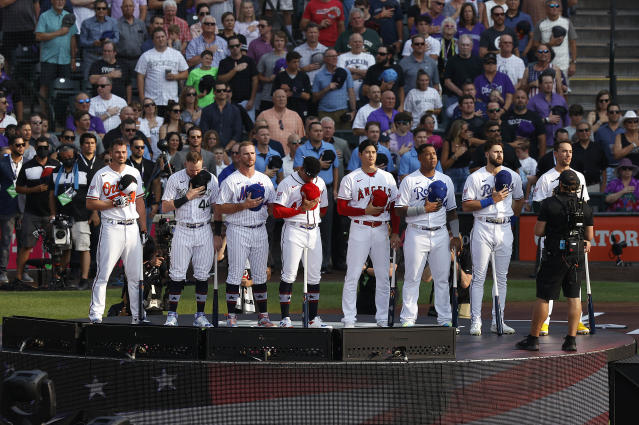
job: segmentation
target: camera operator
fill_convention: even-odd
[[[36,245],[39,237],[37,231],[48,227],[51,212],[49,206],[49,180],[52,173],[59,165],[58,161],[49,158],[49,142],[47,137],[40,137],[36,143],[36,156],[22,166],[16,182],[16,192],[25,195],[25,207],[19,235],[17,263],[17,269],[16,280],[23,283],[31,284],[35,281],[23,270],[33,247]]]
[[[61,164],[54,172],[49,182],[49,206],[51,223],[55,220],[58,214],[70,217],[73,221],[71,231],[71,237],[73,248],[80,253],[80,264],[81,278],[77,288],[86,289],[89,283],[88,278],[90,262],[90,233],[89,218],[93,215],[97,216],[97,211],[89,211],[86,207],[85,200],[88,187],[88,182],[87,172],[79,170],[79,163],[76,159],[76,153],[72,146],[62,146],[58,151],[58,158]],[[61,270],[66,270],[70,260],[71,249],[65,249],[62,256]],[[56,279],[61,277],[56,275]]]
[[[156,171],[156,167],[152,160],[143,157],[145,152],[146,146],[144,140],[136,135],[131,140],[130,145],[131,153],[126,163],[139,171],[144,185],[144,197],[147,215],[147,228],[150,228],[153,218],[157,213],[161,196],[161,187],[159,175]]]
[[[517,348],[532,351],[539,351],[538,339],[541,328],[548,314],[548,301],[558,299],[561,287],[568,302],[568,333],[562,346],[562,351],[576,351],[576,337],[578,324],[581,316],[580,283],[580,270],[583,264],[583,252],[590,252],[590,241],[594,236],[592,211],[582,197],[576,195],[581,186],[577,174],[571,170],[564,170],[559,177],[559,185],[552,196],[542,201],[538,218],[535,228],[535,236],[546,237],[543,250],[541,264],[537,279],[537,298],[533,311],[530,335],[517,344]]]

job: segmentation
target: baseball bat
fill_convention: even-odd
[[[452,304],[452,326],[456,328],[458,327],[458,304],[457,281],[457,256],[454,249],[453,251],[453,279]]]
[[[214,278],[213,301],[213,313],[212,317],[213,323],[213,327],[218,327],[219,308],[218,303],[219,303],[218,298],[218,253],[216,250],[214,253]]]
[[[304,261],[304,270],[303,293],[303,298],[302,315],[303,327],[308,329],[309,323],[309,311],[308,288],[307,290],[308,282],[308,275],[307,271],[308,267],[308,248],[304,247],[303,251]]]
[[[588,312],[589,322],[590,334],[595,334],[596,330],[594,309],[593,305],[590,280],[589,271],[588,253],[586,251],[584,254],[584,260],[586,280],[586,285],[588,300]]]
[[[491,252],[491,258],[493,281],[493,285],[494,305],[496,322],[497,332],[498,335],[503,335],[503,324],[501,314],[500,302],[499,297],[499,291],[497,281],[496,270],[495,257],[494,252]]]
[[[142,324],[144,319],[144,305],[143,300],[144,282],[142,278],[139,282],[139,296],[138,305],[139,303],[138,310],[138,317],[140,324]]]
[[[396,250],[394,247],[393,252],[391,270],[390,294],[389,299],[389,306],[387,322],[389,328],[394,326],[395,305],[396,287]]]

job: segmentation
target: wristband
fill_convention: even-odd
[[[451,231],[453,237],[458,237],[459,235],[459,220],[457,219],[453,219],[455,220],[450,221],[449,224]]]
[[[425,211],[423,207],[419,206],[415,206],[411,207],[408,207],[406,213],[408,217],[411,217],[420,215],[425,213]]]
[[[177,210],[179,208],[188,202],[186,195],[182,197],[174,200],[174,205]]]
[[[223,222],[221,221],[214,221],[214,235],[217,236],[221,236],[222,234],[222,226]]]
[[[481,207],[484,208],[486,207],[494,204],[494,201],[491,195],[490,197],[483,199],[480,202]]]

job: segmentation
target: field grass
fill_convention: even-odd
[[[0,292],[0,316],[22,315],[27,316],[62,319],[84,318],[88,316],[88,308],[90,301],[90,290],[83,291],[44,291],[22,292]],[[610,302],[639,302],[638,284],[627,282],[592,282],[592,289],[595,303]],[[343,282],[328,282],[321,283],[320,311],[341,311],[341,294]],[[531,280],[511,280],[508,284],[507,302],[529,302],[535,299],[535,282]],[[187,286],[182,295],[179,308],[179,314],[193,314],[196,310],[194,286]],[[272,282],[268,285],[269,299],[269,312],[279,312],[278,283]],[[301,313],[301,284],[295,283],[291,309],[293,313]],[[120,301],[121,288],[109,288],[107,292],[106,308]],[[430,291],[430,285],[421,284],[419,304],[427,304]],[[220,290],[220,312],[226,312],[223,284]],[[490,291],[490,279],[485,286],[484,300],[488,302],[491,298]],[[209,300],[212,296],[212,284],[210,285]],[[207,313],[212,310],[209,302],[207,306]],[[397,304],[401,304],[401,294]],[[398,285],[401,291],[401,281]]]

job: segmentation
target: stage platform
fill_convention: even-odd
[[[240,359],[236,362],[221,362],[92,357],[0,350],[0,376],[8,376],[13,370],[38,369],[46,371],[54,382],[58,395],[58,412],[69,413],[78,411],[121,414],[137,424],[463,424],[609,424],[608,363],[636,355],[636,343],[631,336],[601,329],[594,335],[577,337],[577,353],[566,353],[560,350],[566,330],[566,323],[551,323],[550,336],[540,338],[540,352],[517,351],[514,344],[528,334],[529,321],[507,321],[517,334],[499,336],[490,333],[489,322],[485,321],[482,337],[468,335],[469,320],[460,320],[461,334],[456,337],[455,360],[414,361],[410,359],[379,362],[274,362]],[[372,316],[361,316],[356,327],[375,328]],[[322,318],[337,329],[341,327],[338,316],[327,315]],[[130,318],[105,318],[105,323],[126,323]],[[421,318],[417,324],[423,326],[434,326],[433,318]],[[181,315],[180,324],[190,327],[192,315]],[[257,321],[252,317],[238,321],[243,326],[249,327]],[[150,316],[153,324],[163,324],[164,316]],[[272,331],[287,332],[287,328]]]

